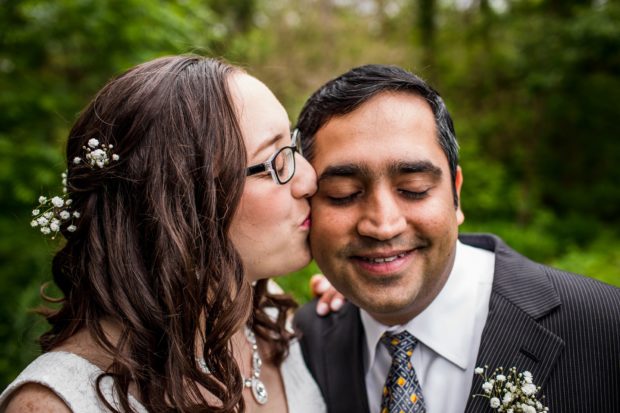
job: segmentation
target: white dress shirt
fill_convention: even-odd
[[[482,331],[486,322],[494,272],[495,257],[494,253],[457,242],[454,266],[446,283],[438,295],[424,311],[404,325],[388,327],[379,323],[362,309],[361,316],[366,338],[364,365],[370,412],[380,412],[382,390],[391,364],[391,357],[384,345],[379,342],[380,338],[385,331],[396,333],[406,330],[420,341],[413,352],[412,361],[423,395],[427,413],[462,413],[466,406],[470,392]]]

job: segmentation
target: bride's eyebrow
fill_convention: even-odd
[[[251,159],[255,157],[267,148],[275,144],[282,139],[283,139],[284,135],[280,133],[276,135],[260,144],[256,150],[252,153],[250,157]]]

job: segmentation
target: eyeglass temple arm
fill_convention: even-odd
[[[248,176],[262,172],[264,172],[268,170],[266,164],[262,164],[258,165],[255,165],[247,168],[246,172],[246,176]]]

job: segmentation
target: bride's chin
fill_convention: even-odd
[[[272,255],[271,259],[260,262],[249,263],[245,263],[246,273],[246,279],[253,284],[263,279],[274,278],[285,276],[305,268],[312,261],[312,255],[308,244],[305,243],[301,246],[294,249],[289,248],[284,253],[282,249],[277,253]]]
[[[307,266],[311,262],[312,258],[311,252],[308,246],[306,244],[306,247],[300,255],[299,261],[294,264],[296,265],[291,265],[292,269],[286,273],[296,272],[300,270]]]

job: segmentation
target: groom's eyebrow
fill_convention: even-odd
[[[435,178],[440,178],[442,175],[442,170],[431,162],[429,161],[424,160],[420,161],[402,161],[396,162],[390,166],[389,170],[389,174],[392,176],[407,174],[427,174],[432,176]]]
[[[427,160],[415,161],[398,160],[390,163],[386,173],[391,177],[410,174],[427,174],[438,180],[442,175],[442,169]],[[373,175],[371,168],[364,164],[343,164],[331,165],[325,168],[318,178],[318,182],[332,178],[352,178],[362,180],[369,180]]]
[[[366,179],[371,176],[370,170],[367,166],[358,164],[341,164],[339,165],[331,165],[325,168],[321,173],[318,178],[318,182],[332,178],[351,178]]]

